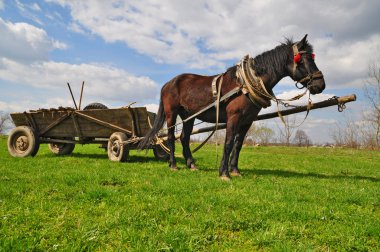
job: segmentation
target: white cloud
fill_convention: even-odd
[[[55,49],[64,49],[67,47],[65,43],[54,40],[48,37],[47,33],[42,29],[41,29],[29,24],[20,22],[21,23],[15,23],[7,22],[0,18],[0,32],[2,35],[0,42],[0,55],[7,58],[14,59],[21,62],[30,62],[40,60],[44,60],[48,59],[49,52]]]
[[[36,11],[41,11],[41,10],[40,6],[36,3],[34,3],[30,5],[30,9]]]
[[[363,2],[351,1],[335,1],[334,3],[325,1],[300,2],[278,1],[254,1],[250,0],[234,1],[205,0],[187,1],[177,1],[163,0],[158,2],[153,0],[120,2],[101,1],[59,0],[50,0],[70,8],[72,19],[91,33],[99,36],[109,43],[120,41],[124,42],[130,47],[143,54],[150,56],[158,62],[173,64],[183,64],[195,68],[216,68],[220,70],[224,68],[226,60],[237,60],[246,54],[256,55],[275,46],[281,42],[284,36],[293,37],[298,39],[308,32],[311,43],[315,45],[317,55],[320,68],[326,72],[326,78],[335,85],[344,85],[359,86],[359,81],[363,76],[364,58],[372,53],[373,46],[379,43],[379,32],[377,22],[377,11],[380,7],[380,2],[375,0]],[[82,28],[76,30],[82,33]]]
[[[23,111],[25,110],[23,104],[22,106],[19,102],[17,103],[9,103],[1,101],[0,102],[0,112],[3,111],[10,112],[19,111]]]
[[[87,64],[70,64],[62,62],[45,61],[43,62],[35,62],[31,64],[25,64],[1,57],[0,62],[0,78],[14,83],[22,83],[40,89],[49,89],[56,90],[62,87],[66,87],[66,83],[79,83],[86,82],[86,95],[100,99],[105,100],[121,102],[126,104],[132,101],[138,101],[150,99],[157,94],[157,84],[148,77],[137,77],[132,75],[121,69],[107,65]]]
[[[107,101],[107,103],[118,104],[122,106],[134,101],[141,102],[154,98],[157,93],[157,84],[149,78],[144,76],[138,77],[131,74],[122,69],[106,64],[93,63],[73,64],[62,62],[57,62],[49,60],[49,51],[56,49],[66,49],[67,45],[59,41],[50,38],[44,30],[26,23],[17,23],[5,22],[0,17],[0,33],[5,35],[0,42],[0,75],[1,85],[15,85],[6,88],[9,96],[11,89],[17,90],[18,86],[23,85],[23,87],[32,90],[34,96],[20,95],[20,100],[7,102],[2,101],[0,105],[0,110],[13,111],[25,110],[33,108],[65,106],[72,106],[72,99],[65,99],[61,97],[64,88],[66,90],[66,82],[79,85],[84,81],[86,82],[85,96],[84,100],[89,102],[96,101]],[[49,96],[41,97],[40,91]],[[1,95],[7,95],[6,92]],[[64,97],[71,98],[65,95]]]
[[[52,45],[54,49],[57,49],[64,50],[68,48],[67,44],[57,40],[51,40]]]
[[[31,20],[40,25],[44,25],[44,24],[41,20],[36,13],[41,12],[41,8],[40,7],[37,3],[25,4],[18,0],[16,0],[15,3],[15,4],[19,11],[21,15]]]
[[[320,55],[317,54],[316,62],[320,67],[324,74],[327,85],[331,85],[345,87],[360,87],[363,85],[363,81],[367,73],[369,64],[380,52],[380,34],[374,34],[365,40],[350,42],[340,43],[330,38],[318,40],[316,44],[317,52],[320,52]]]
[[[148,111],[155,113],[157,113],[159,106],[158,104],[145,104],[144,106],[146,107]]]
[[[68,27],[68,29],[76,33],[83,34],[85,35],[88,34],[78,23],[72,22]]]

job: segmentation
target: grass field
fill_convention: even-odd
[[[3,137],[0,144],[0,251],[250,251],[380,251],[380,152],[348,149],[265,147],[243,147],[239,165],[244,176],[227,182],[219,179],[217,174],[215,146],[207,146],[194,155],[201,170],[194,172],[183,168],[176,172],[169,171],[166,163],[155,161],[151,152],[147,154],[131,151],[130,163],[115,163],[108,160],[106,153],[95,145],[77,146],[71,156],[57,157],[50,153],[46,145],[42,145],[36,158],[13,158],[7,154],[6,141]],[[179,167],[185,167],[183,159],[179,158]]]

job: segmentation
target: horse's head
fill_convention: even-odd
[[[309,89],[311,94],[317,94],[322,92],[325,88],[325,83],[323,75],[316,65],[314,59],[315,55],[314,55],[312,46],[306,41],[307,33],[302,40],[293,44],[292,49],[292,62],[288,65],[288,69],[290,73],[291,78],[295,81],[302,84],[302,88],[304,87]]]

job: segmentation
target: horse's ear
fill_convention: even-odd
[[[298,49],[302,49],[307,43],[307,38],[308,34],[304,34],[306,35],[301,39],[302,40],[297,43]]]

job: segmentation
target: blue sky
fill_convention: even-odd
[[[367,75],[368,64],[379,58],[380,32],[378,25],[380,21],[377,12],[380,8],[380,1],[248,1],[199,1],[81,1],[77,0],[15,1],[0,0],[0,92],[0,111],[17,112],[32,109],[73,105],[65,82],[70,82],[77,98],[82,81],[86,82],[83,104],[98,101],[112,107],[123,106],[133,101],[154,111],[157,107],[160,89],[163,84],[180,73],[189,72],[208,75],[220,74],[248,53],[253,56],[275,47],[287,37],[297,40],[307,33],[310,43],[314,45],[317,64],[325,76],[327,87],[323,94],[313,97],[313,101],[320,101],[335,95],[339,96],[356,93],[360,99],[354,104],[350,104],[348,112],[338,114],[335,107],[313,112],[301,127],[317,142],[329,141],[329,131],[337,121],[349,116],[359,119],[365,108],[362,97],[362,87]],[[273,91],[280,97],[290,97],[298,92],[289,78],[284,78]],[[277,121],[273,120],[266,123],[273,127]]]

